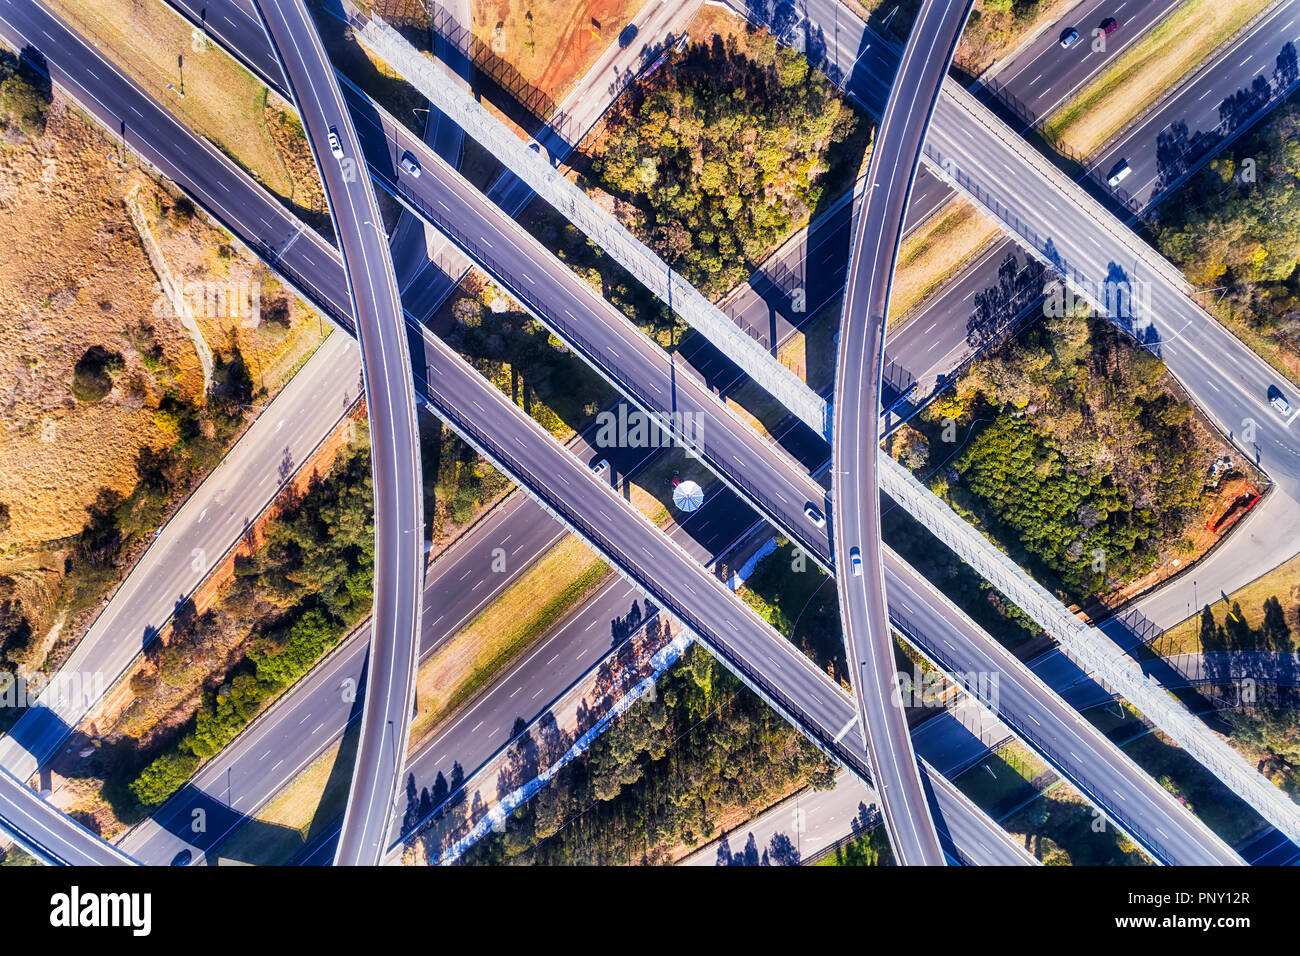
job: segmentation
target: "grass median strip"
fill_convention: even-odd
[[[321,836],[324,828],[332,826],[345,809],[355,756],[357,734],[355,728],[320,755],[288,785],[281,790],[246,824],[238,828],[230,838],[216,846],[215,855],[216,865],[283,865]]]
[[[1050,117],[1042,129],[1049,138],[1064,142],[1083,155],[1091,155],[1114,138],[1147,107],[1158,100],[1182,78],[1193,72],[1209,55],[1247,26],[1272,0],[1188,0],[1139,39],[1098,76]]]
[[[418,714],[411,727],[412,747],[427,737],[445,719],[500,674],[501,670],[541,638],[604,583],[613,571],[573,535],[564,538],[462,630],[435,651],[420,668],[417,680]]]
[[[190,129],[213,142],[234,162],[260,180],[273,193],[296,206],[312,210],[322,207],[314,166],[299,121],[264,84],[220,48],[206,39],[160,0],[48,0],[51,11],[87,40],[112,53],[112,61]]]
[[[1150,651],[1161,656],[1223,650],[1258,650],[1292,652],[1300,649],[1300,605],[1300,556],[1296,556],[1224,598],[1221,594],[1202,595],[1210,602],[1202,610],[1166,631],[1150,645]],[[1214,625],[1206,617],[1207,611]]]
[[[1000,233],[996,224],[964,199],[953,199],[943,206],[902,243],[890,295],[889,310],[890,331],[896,331],[917,311],[918,307],[953,277],[959,274]]]

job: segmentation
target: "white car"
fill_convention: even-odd
[[[810,502],[806,504],[804,511],[805,516],[818,528],[823,528],[826,522],[823,513]]]
[[[590,466],[591,470],[594,474],[600,475],[604,473],[609,469],[610,465],[607,459],[601,458],[595,462]]]
[[[332,155],[337,159],[343,158],[344,154],[339,136],[335,127],[331,127],[328,134],[328,142]]]
[[[1281,392],[1277,391],[1271,397],[1270,402],[1279,413],[1284,416],[1289,415],[1291,411],[1291,405]]]
[[[863,567],[861,554],[858,547],[853,547],[850,551],[850,560],[853,576],[862,576],[863,572]]]
[[[1113,188],[1117,187],[1121,182],[1129,176],[1131,172],[1131,168],[1126,160],[1121,160],[1112,170],[1107,180],[1109,185]]]
[[[419,178],[422,170],[418,162],[408,150],[403,155],[400,161],[401,167],[413,178]]]

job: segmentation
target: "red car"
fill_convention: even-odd
[[[1099,28],[1104,36],[1109,36],[1118,28],[1118,23],[1116,19],[1112,17],[1108,17],[1100,23]]]

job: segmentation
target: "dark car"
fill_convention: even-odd
[[[620,48],[626,48],[635,40],[639,32],[637,26],[633,24],[629,24],[620,34],[618,38],[618,44]]]
[[[1114,33],[1118,26],[1117,20],[1113,17],[1109,17],[1100,22],[1099,28],[1104,36],[1109,36]]]
[[[1284,394],[1277,386],[1271,385],[1268,389],[1268,398],[1270,403],[1278,413],[1285,417],[1289,415],[1291,411],[1291,406]]]
[[[1080,41],[1080,35],[1077,29],[1073,28],[1068,28],[1060,34],[1059,45],[1064,49],[1068,49]]]
[[[187,848],[182,850],[175,856],[171,862],[170,866],[188,866],[192,860],[192,854],[191,850]]]

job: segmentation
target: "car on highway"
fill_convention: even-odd
[[[1108,37],[1114,33],[1118,27],[1118,21],[1113,17],[1107,17],[1101,21],[1098,28],[1102,35]]]
[[[1291,407],[1290,403],[1280,389],[1275,386],[1270,386],[1268,393],[1269,402],[1281,415],[1286,416],[1291,413]]]
[[[824,515],[813,503],[809,502],[805,505],[804,512],[805,516],[818,528],[823,528],[826,522]]]
[[[1107,180],[1108,184],[1113,188],[1117,187],[1120,183],[1130,175],[1131,171],[1131,167],[1126,159],[1121,159],[1111,170]]]
[[[618,41],[619,48],[626,48],[634,41],[639,32],[636,24],[630,24],[619,34]]]
[[[861,554],[859,548],[856,546],[850,549],[850,562],[853,576],[862,576],[863,572],[863,566]]]
[[[335,127],[330,127],[327,138],[330,150],[333,156],[337,159],[343,158],[344,154],[341,144],[341,140]]]
[[[1066,28],[1059,37],[1059,45],[1064,49],[1069,49],[1080,41],[1080,35],[1077,29],[1073,28]]]
[[[401,168],[407,172],[413,178],[419,178],[421,174],[421,167],[419,163],[409,151],[405,151],[400,161]]]
[[[192,852],[188,847],[177,853],[170,863],[171,866],[189,866],[192,860]]]
[[[610,466],[608,459],[602,458],[591,464],[590,469],[595,474],[600,475],[606,472]]]

